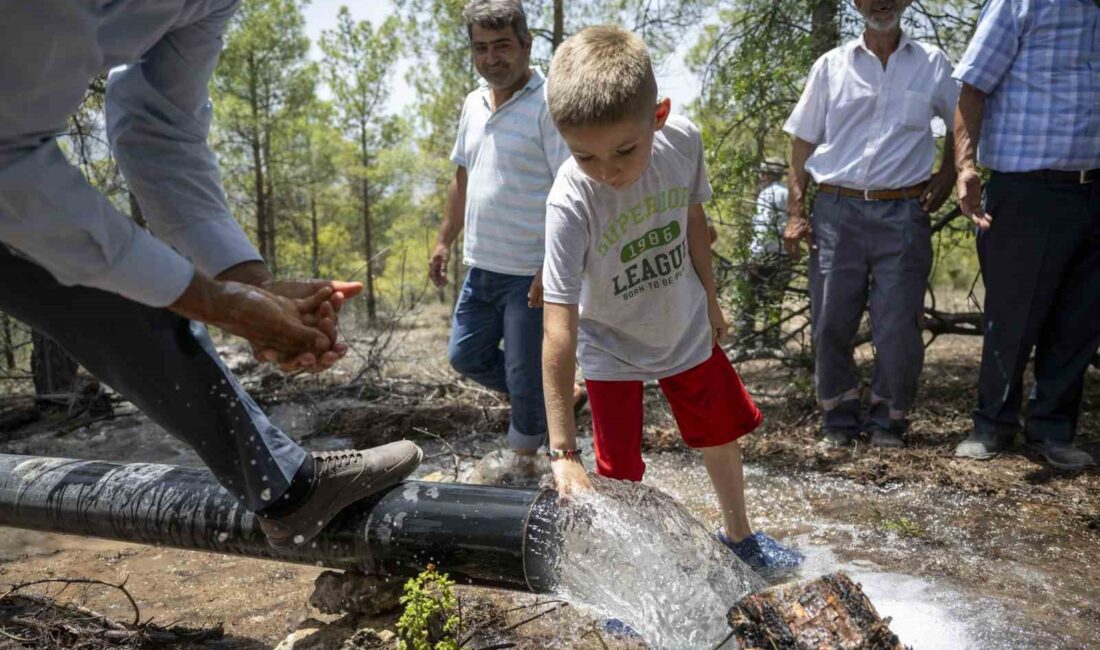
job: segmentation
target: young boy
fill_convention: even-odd
[[[721,507],[724,526],[718,530],[718,538],[755,569],[797,566],[802,557],[761,532],[753,533],[745,509],[739,437],[755,429],[763,419],[718,343],[729,328],[717,302],[706,218],[701,204],[711,198],[699,130],[683,116],[670,116],[670,100],[657,101],[656,82],[644,42],[637,36],[615,27],[593,27],[579,32],[557,48],[547,86],[550,113],[573,155],[561,167],[547,201],[544,312],[543,378],[549,429],[551,465],[557,487],[563,495],[592,488],[576,448],[572,396],[577,350],[586,380],[593,419],[597,473],[610,478],[640,481],[646,468],[641,456],[644,381],[658,378],[687,446],[699,448]]]

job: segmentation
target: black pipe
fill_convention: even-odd
[[[347,508],[313,540],[291,551],[279,552],[268,545],[253,516],[205,470],[155,464],[132,464],[0,454],[0,525],[284,561],[381,575],[414,576],[431,563],[457,580],[493,587],[544,592],[553,587],[558,544],[556,495],[553,491],[413,481],[405,482]]]

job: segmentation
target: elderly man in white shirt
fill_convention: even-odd
[[[261,359],[280,362],[284,369],[322,370],[334,363],[346,349],[336,342],[336,312],[343,300],[362,290],[358,283],[276,281],[229,211],[215,157],[206,142],[212,114],[207,88],[238,0],[17,0],[0,2],[0,260],[0,309],[56,340],[83,366],[127,398],[164,429],[191,445],[221,484],[249,510],[272,546],[285,550],[311,540],[343,507],[397,482],[419,465],[421,450],[408,441],[370,450],[309,453],[271,424],[221,361],[201,322],[210,323],[250,341]],[[69,163],[57,141],[94,77],[118,66],[106,89],[107,134],[112,150],[156,237],[122,214]]]
[[[950,194],[955,178],[950,134],[958,91],[947,55],[939,48],[911,40],[900,28],[901,16],[912,0],[854,0],[866,23],[862,36],[823,55],[812,67],[804,92],[783,129],[793,136],[785,244],[794,261],[800,258],[800,240],[810,243],[810,284],[818,398],[822,406],[824,443],[844,447],[864,431],[870,433],[872,445],[900,447],[908,424],[906,415],[914,403],[924,355],[921,327],[924,294],[932,259],[929,214],[939,208]],[[866,304],[869,309],[876,355],[869,415],[862,419],[860,381],[853,362],[853,341]],[[933,114],[948,124],[940,171],[931,173],[936,151],[931,124]],[[805,215],[805,194],[811,176],[818,187],[811,220]]]

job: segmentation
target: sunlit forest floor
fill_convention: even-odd
[[[768,472],[835,479],[859,488],[907,488],[950,491],[1010,507],[1037,529],[1056,531],[1052,542],[1093,549],[1100,540],[1100,471],[1061,474],[1047,469],[1019,443],[1012,453],[986,464],[955,459],[951,452],[969,428],[981,344],[977,338],[943,337],[929,347],[919,403],[904,450],[881,450],[862,445],[843,450],[824,450],[816,444],[818,424],[809,378],[770,361],[748,362],[737,368],[767,417],[762,428],[744,439],[747,463]],[[344,445],[369,446],[408,436],[440,457],[420,474],[434,480],[452,480],[462,474],[447,454],[436,454],[441,440],[453,440],[466,467],[502,443],[508,420],[507,400],[457,377],[447,364],[448,306],[428,303],[373,330],[358,315],[348,314],[342,327],[353,351],[335,370],[324,375],[284,377],[252,362],[243,344],[225,339],[219,349],[275,422],[310,449]],[[322,634],[306,635],[294,648],[387,647],[353,634],[363,627],[392,630],[398,614],[340,619],[319,614],[306,604],[321,569],[0,528],[0,584],[50,577],[91,578],[127,583],[145,619],[151,617],[163,624],[178,621],[192,627],[224,624],[225,636],[219,647],[272,648],[295,629],[339,621]],[[0,452],[195,465],[198,457],[118,398],[113,418],[70,418],[55,413],[0,433]],[[459,594],[473,608],[479,601],[493,638],[525,647],[559,647],[565,638],[572,647],[634,647],[631,642],[606,636],[597,618],[566,606],[506,632],[506,628],[539,612],[534,596],[460,587]],[[686,454],[659,390],[647,390],[646,455]],[[928,550],[942,545],[935,532],[920,531],[904,512],[845,511],[838,503],[830,517],[910,535]],[[1084,448],[1100,456],[1100,372],[1090,368],[1078,439]],[[129,605],[117,595],[94,602],[96,611],[125,620],[133,616]],[[1074,609],[1083,629],[1100,625],[1100,612],[1094,606]],[[981,581],[975,574],[950,566],[936,570],[963,582]],[[28,398],[15,395],[0,400],[0,411],[26,405]],[[1098,587],[1093,580],[1072,586],[1073,599]],[[768,518],[768,503],[750,503],[753,517]],[[859,350],[862,371],[870,376],[870,348]],[[1057,571],[1058,557],[1047,557],[1043,570]],[[587,437],[591,432],[587,411],[579,423]]]

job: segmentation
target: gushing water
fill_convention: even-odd
[[[578,497],[567,504],[559,518],[562,541],[558,595],[598,617],[617,618],[634,628],[652,648],[713,647],[729,634],[724,614],[735,602],[748,593],[764,586],[760,578],[715,539],[713,532],[707,529],[674,499],[657,490],[639,484],[592,477],[598,491]]]

